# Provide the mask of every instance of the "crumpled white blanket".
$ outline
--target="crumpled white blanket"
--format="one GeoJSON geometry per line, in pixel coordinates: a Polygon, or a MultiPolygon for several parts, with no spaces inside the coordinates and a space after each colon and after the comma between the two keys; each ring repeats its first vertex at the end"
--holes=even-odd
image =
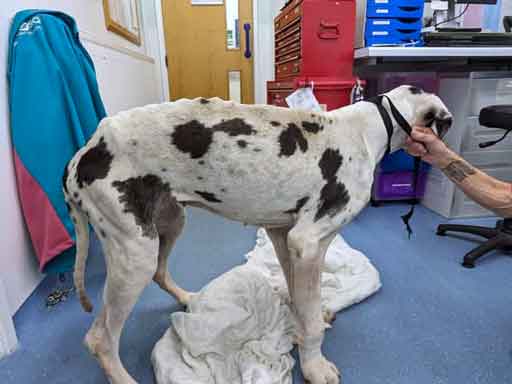
{"type": "MultiPolygon", "coordinates": [[[[194,296],[188,307],[188,312],[176,312],[171,315],[172,325],[155,346],[151,355],[157,384],[212,384],[216,383],[245,384],[291,384],[294,361],[290,354],[294,340],[294,322],[288,303],[286,284],[271,242],[263,229],[259,229],[255,248],[246,255],[247,263],[231,270],[215,279],[194,296]]],[[[381,287],[379,273],[362,253],[353,249],[338,234],[327,251],[321,286],[323,308],[335,313],[370,296],[381,287]]]]}

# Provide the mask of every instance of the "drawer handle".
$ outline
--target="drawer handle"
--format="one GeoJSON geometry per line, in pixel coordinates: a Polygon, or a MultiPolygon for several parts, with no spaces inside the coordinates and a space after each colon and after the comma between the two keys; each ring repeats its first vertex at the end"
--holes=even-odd
{"type": "Polygon", "coordinates": [[[318,35],[320,39],[333,40],[339,39],[340,33],[339,23],[335,23],[322,20],[320,23],[319,28],[318,35]]]}

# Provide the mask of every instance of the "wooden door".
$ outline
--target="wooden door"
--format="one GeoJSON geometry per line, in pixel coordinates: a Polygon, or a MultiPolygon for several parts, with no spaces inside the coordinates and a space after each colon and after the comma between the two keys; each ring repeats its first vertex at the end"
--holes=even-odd
{"type": "Polygon", "coordinates": [[[200,97],[219,97],[227,100],[231,99],[247,104],[254,104],[253,65],[253,31],[252,0],[219,0],[220,5],[196,5],[192,3],[206,0],[162,0],[171,100],[200,97]]]}

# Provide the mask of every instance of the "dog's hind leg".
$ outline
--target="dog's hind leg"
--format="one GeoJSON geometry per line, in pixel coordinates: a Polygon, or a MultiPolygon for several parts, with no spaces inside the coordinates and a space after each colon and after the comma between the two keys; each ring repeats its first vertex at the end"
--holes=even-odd
{"type": "Polygon", "coordinates": [[[151,238],[131,231],[120,237],[118,232],[108,233],[108,237],[102,239],[103,249],[105,254],[107,267],[107,276],[103,296],[104,306],[85,338],[85,344],[97,359],[104,370],[111,384],[132,384],[136,383],[124,368],[119,355],[119,341],[124,324],[137,300],[143,290],[151,280],[157,268],[158,258],[158,241],[157,237],[151,238]]]}
{"type": "Polygon", "coordinates": [[[183,305],[187,305],[190,299],[191,293],[178,286],[173,280],[168,269],[168,258],[172,250],[177,239],[180,235],[183,229],[185,222],[184,208],[171,197],[169,200],[165,199],[160,203],[156,219],[156,225],[159,236],[159,243],[158,266],[153,279],[161,288],[172,295],[183,305]]]}

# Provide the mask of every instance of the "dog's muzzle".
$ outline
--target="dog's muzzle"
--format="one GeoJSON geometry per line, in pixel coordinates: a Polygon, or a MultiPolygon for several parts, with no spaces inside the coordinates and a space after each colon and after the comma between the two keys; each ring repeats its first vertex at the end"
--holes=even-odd
{"type": "Polygon", "coordinates": [[[453,123],[453,118],[450,116],[442,118],[438,118],[434,119],[438,135],[441,139],[443,138],[451,127],[453,123]]]}

